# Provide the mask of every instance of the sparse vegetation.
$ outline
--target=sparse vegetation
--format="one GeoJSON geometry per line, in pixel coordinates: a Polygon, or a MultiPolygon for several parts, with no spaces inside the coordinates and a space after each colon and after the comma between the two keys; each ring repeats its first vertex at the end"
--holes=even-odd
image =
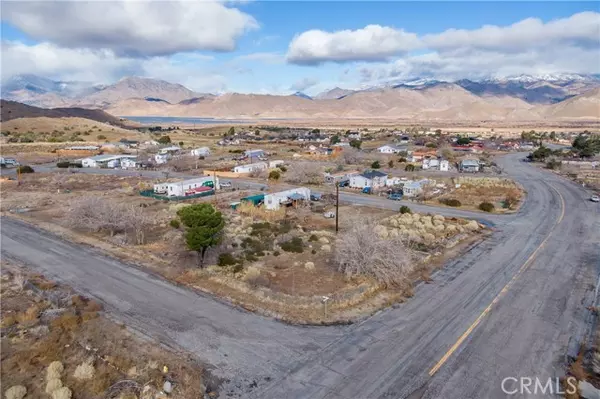
{"type": "Polygon", "coordinates": [[[223,253],[219,255],[217,264],[220,266],[225,266],[234,265],[238,263],[239,263],[238,259],[234,257],[231,253],[227,252],[228,253],[223,253]]]}
{"type": "Polygon", "coordinates": [[[282,249],[287,252],[302,253],[304,250],[304,246],[301,238],[297,237],[295,237],[287,241],[280,244],[281,249],[282,249]]]}
{"type": "Polygon", "coordinates": [[[180,221],[176,219],[171,219],[170,223],[169,221],[170,226],[174,228],[175,229],[179,229],[180,225],[180,221]]]}
{"type": "Polygon", "coordinates": [[[412,214],[412,210],[407,206],[404,205],[400,207],[399,212],[402,214],[412,214]]]}
{"type": "Polygon", "coordinates": [[[412,164],[407,164],[405,167],[405,171],[407,171],[411,172],[415,170],[415,166],[412,164]]]}
{"type": "Polygon", "coordinates": [[[34,173],[34,169],[31,166],[27,165],[22,165],[17,167],[17,171],[20,173],[24,174],[29,173],[34,173]]]}
{"type": "Polygon", "coordinates": [[[272,170],[269,174],[268,178],[270,179],[268,180],[274,180],[276,181],[280,179],[281,175],[281,173],[277,170],[272,170]]]}
{"type": "Polygon", "coordinates": [[[445,205],[453,207],[458,207],[462,206],[462,202],[457,199],[449,198],[441,198],[443,199],[439,199],[439,202],[445,205]]]}

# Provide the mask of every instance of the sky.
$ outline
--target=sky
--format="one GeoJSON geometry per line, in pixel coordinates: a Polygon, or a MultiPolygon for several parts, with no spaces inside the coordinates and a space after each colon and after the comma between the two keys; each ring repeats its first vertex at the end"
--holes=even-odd
{"type": "Polygon", "coordinates": [[[526,74],[581,73],[600,73],[600,2],[502,2],[483,1],[479,2],[275,1],[197,1],[183,0],[161,1],[1,1],[1,81],[18,74],[33,74],[57,80],[109,84],[127,76],[151,77],[181,84],[195,91],[218,93],[226,92],[288,94],[299,91],[312,95],[336,87],[355,89],[422,78],[442,80],[478,79],[526,74]]]}

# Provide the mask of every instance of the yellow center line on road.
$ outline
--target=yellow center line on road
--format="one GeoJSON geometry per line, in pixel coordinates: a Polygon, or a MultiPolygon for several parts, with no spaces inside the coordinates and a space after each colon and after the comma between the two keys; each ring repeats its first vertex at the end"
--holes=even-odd
{"type": "Polygon", "coordinates": [[[550,187],[556,192],[560,199],[561,203],[561,212],[559,217],[546,237],[535,250],[517,272],[479,316],[459,338],[429,372],[429,376],[433,376],[459,347],[480,323],[485,316],[489,313],[493,306],[499,301],[500,297],[506,293],[514,283],[533,261],[541,248],[543,247],[550,237],[555,228],[562,222],[565,212],[565,202],[563,197],[560,193],[554,186],[550,185],[550,187]]]}

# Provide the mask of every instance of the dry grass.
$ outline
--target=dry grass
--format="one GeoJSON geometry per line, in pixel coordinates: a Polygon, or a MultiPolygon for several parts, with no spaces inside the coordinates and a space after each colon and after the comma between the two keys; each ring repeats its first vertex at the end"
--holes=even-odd
{"type": "Polygon", "coordinates": [[[279,221],[284,219],[286,214],[286,210],[284,208],[274,211],[267,210],[263,207],[257,207],[250,203],[244,202],[238,206],[236,210],[242,215],[248,216],[258,220],[261,220],[271,222],[279,221]]]}

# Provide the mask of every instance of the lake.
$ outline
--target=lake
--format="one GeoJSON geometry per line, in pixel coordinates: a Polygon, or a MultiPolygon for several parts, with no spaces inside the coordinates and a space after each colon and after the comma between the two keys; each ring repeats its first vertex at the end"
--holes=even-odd
{"type": "Polygon", "coordinates": [[[120,116],[120,118],[124,118],[133,121],[147,125],[189,125],[224,124],[247,123],[251,121],[228,119],[200,118],[196,117],[171,117],[149,116],[120,116]]]}

